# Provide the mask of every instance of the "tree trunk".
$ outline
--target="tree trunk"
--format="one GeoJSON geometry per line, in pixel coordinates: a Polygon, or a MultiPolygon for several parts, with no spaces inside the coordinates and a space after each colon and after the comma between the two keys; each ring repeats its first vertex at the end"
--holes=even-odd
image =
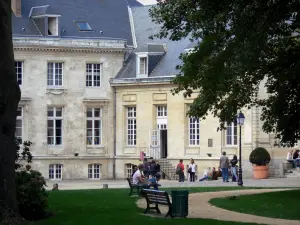
{"type": "Polygon", "coordinates": [[[16,150],[15,139],[16,113],[21,94],[17,81],[14,65],[14,59],[12,39],[11,16],[11,0],[0,0],[0,200],[12,210],[17,211],[16,189],[15,182],[15,164],[16,150]]]}

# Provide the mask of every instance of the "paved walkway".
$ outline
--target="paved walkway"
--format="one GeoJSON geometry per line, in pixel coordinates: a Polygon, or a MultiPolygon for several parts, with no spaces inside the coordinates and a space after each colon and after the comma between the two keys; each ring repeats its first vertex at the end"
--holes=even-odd
{"type": "MultiPolygon", "coordinates": [[[[276,225],[300,225],[300,220],[290,220],[270,218],[239,213],[219,208],[212,205],[209,202],[210,199],[231,196],[243,195],[250,194],[254,194],[266,192],[271,192],[283,190],[287,189],[263,189],[257,189],[255,190],[249,190],[231,191],[213,192],[199,193],[191,194],[189,198],[189,213],[188,218],[199,218],[214,219],[224,221],[246,222],[251,223],[255,222],[259,224],[276,225]]],[[[137,202],[138,207],[145,209],[146,207],[146,203],[145,199],[139,199],[137,202]]],[[[167,212],[167,207],[160,207],[161,212],[165,215],[167,212]]],[[[150,215],[154,214],[147,214],[150,215]]]]}
{"type": "MultiPolygon", "coordinates": [[[[103,184],[108,184],[108,188],[128,188],[128,184],[126,180],[101,180],[97,181],[83,180],[62,180],[60,181],[47,181],[47,185],[48,185],[47,189],[50,190],[52,189],[54,183],[59,183],[59,190],[69,190],[90,189],[99,189],[103,188],[103,184]]],[[[272,179],[258,180],[248,179],[244,180],[244,186],[247,187],[290,187],[300,187],[300,178],[284,178],[280,179],[272,179]]],[[[223,183],[221,180],[213,181],[207,181],[191,183],[188,182],[180,183],[176,181],[165,180],[161,180],[162,187],[182,187],[186,188],[191,187],[226,187],[237,186],[236,182],[223,183]]]]}

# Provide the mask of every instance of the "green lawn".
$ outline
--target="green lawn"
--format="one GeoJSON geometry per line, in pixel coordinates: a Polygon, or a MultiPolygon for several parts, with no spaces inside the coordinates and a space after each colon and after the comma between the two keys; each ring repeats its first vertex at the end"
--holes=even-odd
{"type": "MultiPolygon", "coordinates": [[[[36,222],[36,225],[97,225],[101,224],[106,225],[129,225],[136,224],[159,225],[197,225],[201,224],[210,225],[246,225],[246,223],[239,223],[218,221],[214,220],[198,219],[179,219],[171,220],[173,219],[156,218],[140,215],[144,211],[135,205],[136,198],[128,197],[129,189],[103,189],[101,190],[88,190],[68,191],[50,192],[49,199],[50,209],[55,215],[54,217],[44,220],[36,222]]],[[[239,189],[232,187],[224,188],[223,186],[218,188],[190,188],[189,192],[198,192],[217,191],[239,189]]]]}
{"type": "Polygon", "coordinates": [[[289,191],[284,191],[271,193],[267,193],[251,195],[238,196],[236,200],[230,200],[226,198],[221,198],[213,199],[209,202],[216,206],[233,211],[267,217],[297,220],[300,220],[300,190],[293,190],[289,191]]]}

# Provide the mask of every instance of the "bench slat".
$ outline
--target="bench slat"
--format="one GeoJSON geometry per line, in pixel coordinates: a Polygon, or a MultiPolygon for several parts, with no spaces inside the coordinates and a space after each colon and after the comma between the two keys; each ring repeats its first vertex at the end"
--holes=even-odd
{"type": "Polygon", "coordinates": [[[168,199],[167,198],[166,196],[156,196],[148,195],[146,196],[150,199],[164,200],[168,199]]]}
{"type": "Polygon", "coordinates": [[[149,198],[147,199],[151,202],[155,202],[153,203],[157,202],[161,202],[168,203],[167,199],[159,199],[149,198]]]}
{"type": "Polygon", "coordinates": [[[149,200],[149,204],[155,204],[166,205],[170,205],[167,201],[163,202],[165,201],[153,201],[153,202],[149,200]]]}
{"type": "Polygon", "coordinates": [[[152,195],[165,196],[166,194],[166,192],[162,191],[151,190],[149,189],[144,189],[143,191],[148,194],[152,195]]]}

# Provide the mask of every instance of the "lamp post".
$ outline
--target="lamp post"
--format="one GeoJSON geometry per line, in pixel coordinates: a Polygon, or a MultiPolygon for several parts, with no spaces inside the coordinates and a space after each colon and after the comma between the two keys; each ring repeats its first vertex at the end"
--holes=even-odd
{"type": "Polygon", "coordinates": [[[240,112],[237,117],[237,123],[239,126],[239,163],[238,180],[238,184],[239,186],[243,186],[242,169],[242,151],[241,134],[241,128],[244,123],[245,119],[245,118],[244,114],[240,111],[240,112]]]}

